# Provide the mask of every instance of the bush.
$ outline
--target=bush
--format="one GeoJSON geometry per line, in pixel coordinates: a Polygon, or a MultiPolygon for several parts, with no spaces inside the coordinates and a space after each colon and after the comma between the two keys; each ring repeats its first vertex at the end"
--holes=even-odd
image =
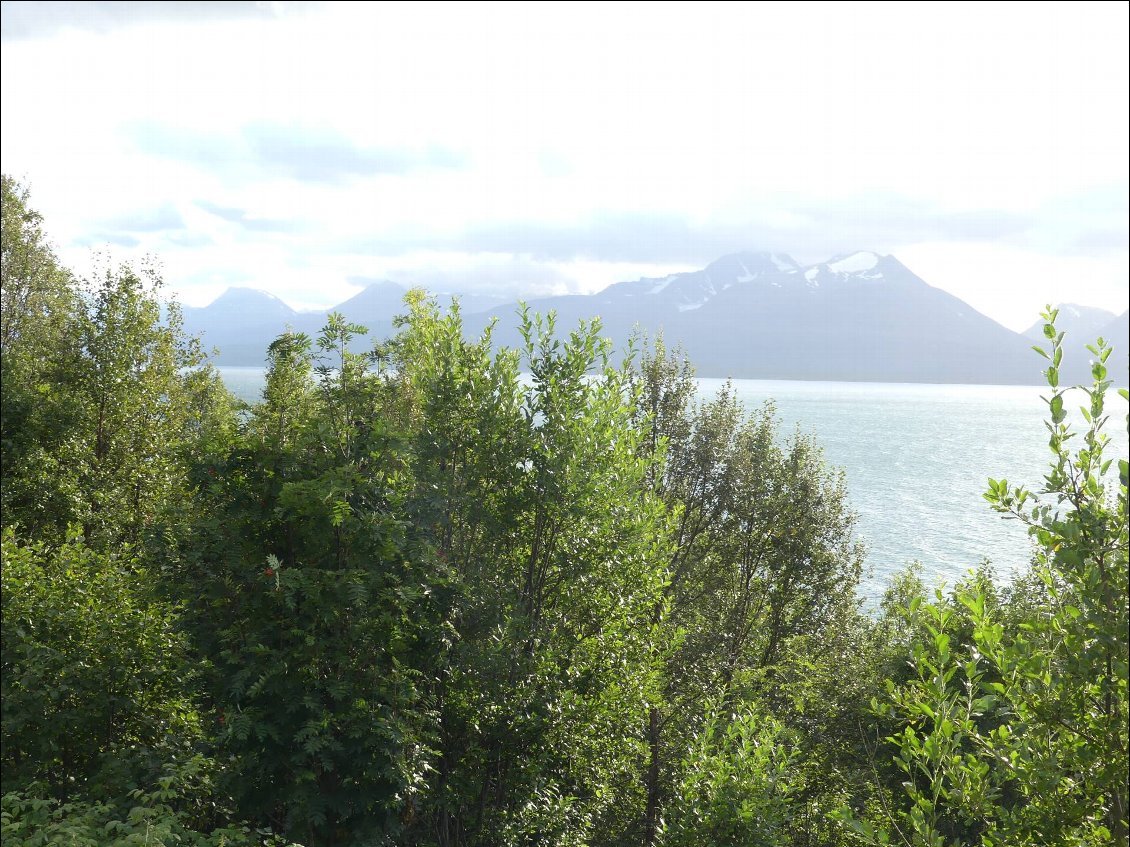
{"type": "Polygon", "coordinates": [[[2,682],[3,714],[0,731],[3,791],[38,782],[59,797],[85,791],[97,796],[120,796],[155,777],[166,760],[181,755],[199,738],[199,718],[188,694],[192,681],[173,609],[149,593],[146,572],[129,557],[94,552],[75,536],[56,549],[20,543],[10,527],[2,536],[2,682]]]}

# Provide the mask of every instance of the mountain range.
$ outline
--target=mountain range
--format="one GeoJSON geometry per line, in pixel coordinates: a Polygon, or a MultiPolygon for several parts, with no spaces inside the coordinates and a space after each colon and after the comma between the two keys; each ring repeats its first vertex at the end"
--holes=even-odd
{"type": "MultiPolygon", "coordinates": [[[[603,332],[621,349],[635,332],[663,337],[668,347],[683,346],[702,376],[746,378],[993,384],[1039,384],[1041,361],[1031,350],[1033,338],[1042,339],[1042,322],[1021,335],[1004,327],[957,298],[926,283],[892,256],[860,251],[806,267],[783,253],[747,252],[722,257],[701,270],[617,283],[595,294],[549,297],[527,301],[534,312],[556,311],[558,332],[569,333],[580,319],[600,316],[603,332]]],[[[269,342],[287,327],[315,335],[331,310],[370,328],[370,337],[385,338],[393,331],[392,318],[403,310],[404,288],[386,280],[371,284],[350,299],[325,312],[297,312],[275,296],[253,289],[233,287],[205,308],[184,307],[185,328],[219,351],[215,362],[222,365],[261,365],[269,342]]],[[[1065,354],[1065,379],[1088,379],[1089,367],[1081,346],[1101,333],[1115,344],[1119,357],[1127,354],[1127,316],[1066,303],[1061,309],[1060,324],[1071,342],[1065,354]]],[[[496,319],[495,343],[518,345],[516,303],[497,305],[469,295],[460,295],[466,332],[475,335],[496,319]]]]}

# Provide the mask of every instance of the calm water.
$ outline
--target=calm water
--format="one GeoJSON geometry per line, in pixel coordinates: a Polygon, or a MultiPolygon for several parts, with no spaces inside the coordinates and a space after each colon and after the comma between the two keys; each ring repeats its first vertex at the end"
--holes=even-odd
{"type": "MultiPolygon", "coordinates": [[[[851,505],[859,515],[858,532],[868,549],[867,564],[871,571],[860,590],[866,598],[878,597],[888,576],[912,561],[921,561],[927,583],[952,583],[987,557],[1002,577],[1023,569],[1031,555],[1024,527],[993,512],[982,498],[988,476],[1038,488],[1048,465],[1047,434],[1043,423],[1045,408],[1039,396],[1047,390],[1035,387],[734,380],[737,395],[751,408],[773,399],[784,433],[799,429],[816,437],[831,465],[844,469],[851,505]]],[[[263,384],[263,368],[225,367],[219,369],[230,390],[245,400],[256,400],[263,384]]],[[[1107,429],[1114,442],[1108,457],[1127,456],[1126,403],[1112,393],[1107,405],[1112,417],[1107,429]]],[[[704,378],[700,382],[703,395],[712,395],[724,381],[704,378]]]]}
{"type": "Polygon", "coordinates": [[[216,368],[220,374],[228,390],[240,399],[250,403],[258,401],[265,384],[265,368],[260,366],[221,366],[216,368]]]}
{"type": "MultiPolygon", "coordinates": [[[[830,464],[844,469],[851,505],[859,515],[858,532],[867,545],[871,574],[861,589],[864,596],[878,596],[888,576],[912,560],[921,562],[927,583],[952,583],[987,557],[1001,577],[1014,574],[1028,565],[1031,547],[1023,525],[993,512],[983,497],[988,476],[1038,489],[1048,468],[1047,433],[1044,422],[1046,388],[1019,386],[948,385],[767,381],[734,381],[737,395],[751,406],[773,399],[783,425],[814,434],[830,464]]],[[[1107,457],[1127,455],[1126,403],[1112,392],[1108,399],[1112,444],[1107,457]]],[[[713,393],[723,381],[703,379],[703,391],[713,393]]]]}

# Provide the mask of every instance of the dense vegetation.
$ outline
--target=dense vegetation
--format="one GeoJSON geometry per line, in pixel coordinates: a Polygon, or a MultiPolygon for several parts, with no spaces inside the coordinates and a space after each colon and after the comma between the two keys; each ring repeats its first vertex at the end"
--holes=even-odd
{"type": "Polygon", "coordinates": [[[984,567],[947,593],[928,594],[912,568],[894,581],[877,611],[863,613],[854,592],[863,559],[840,477],[827,469],[811,437],[781,434],[771,407],[747,412],[728,389],[700,401],[689,364],[657,343],[617,366],[593,323],[560,340],[551,320],[523,313],[520,350],[465,339],[459,313],[413,293],[395,336],[358,355],[359,328],[333,316],[319,338],[289,333],[273,342],[263,399],[245,409],[226,392],[150,269],[108,268],[85,280],[60,267],[22,187],[4,176],[2,315],[3,609],[2,834],[6,845],[90,844],[517,845],[1090,845],[1127,843],[1127,461],[1118,459],[1119,483],[1106,474],[1107,348],[1099,341],[1082,431],[1070,431],[1058,379],[1063,337],[1047,317],[1051,467],[1039,493],[993,481],[987,494],[992,507],[1030,524],[1037,551],[1028,575],[1002,587],[984,567]]]}

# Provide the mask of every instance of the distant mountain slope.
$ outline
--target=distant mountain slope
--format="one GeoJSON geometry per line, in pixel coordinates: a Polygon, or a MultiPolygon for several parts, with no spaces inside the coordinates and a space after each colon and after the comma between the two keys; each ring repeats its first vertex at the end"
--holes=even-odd
{"type": "Polygon", "coordinates": [[[1127,385],[1128,353],[1130,349],[1130,311],[1126,311],[1114,318],[1099,331],[1096,336],[1100,335],[1115,349],[1109,368],[1118,385],[1127,385]]]}
{"type": "MultiPolygon", "coordinates": [[[[683,345],[703,376],[870,381],[1039,384],[1041,362],[1030,349],[1033,340],[1005,328],[957,298],[931,286],[891,256],[859,251],[805,268],[785,254],[745,252],[722,257],[701,270],[617,283],[595,294],[541,298],[528,302],[534,312],[556,311],[558,332],[566,335],[580,320],[600,316],[603,333],[622,349],[634,333],[663,334],[668,346],[683,345]]],[[[315,335],[327,313],[296,313],[272,295],[248,289],[232,289],[205,309],[186,309],[186,327],[203,335],[206,345],[220,347],[219,364],[262,364],[268,343],[287,326],[315,335]]],[[[383,280],[372,285],[333,309],[370,328],[372,338],[391,334],[393,317],[402,311],[403,287],[383,280]]],[[[496,344],[518,345],[515,302],[480,311],[464,310],[466,332],[476,334],[497,317],[496,344]]],[[[1066,363],[1065,379],[1086,379],[1086,360],[1073,355],[1066,363]]],[[[1072,306],[1061,311],[1063,325],[1103,311],[1072,306]]],[[[1115,319],[1103,333],[1126,344],[1126,315],[1115,319]]]]}
{"type": "MultiPolygon", "coordinates": [[[[1057,327],[1071,336],[1087,338],[1089,344],[1100,334],[1102,329],[1116,318],[1114,313],[1104,309],[1069,303],[1064,303],[1057,306],[1059,313],[1057,319],[1057,327]]],[[[1038,341],[1044,340],[1043,329],[1044,323],[1042,319],[1034,322],[1022,335],[1038,341]]]]}
{"type": "Polygon", "coordinates": [[[206,349],[219,351],[216,361],[222,364],[260,364],[265,358],[267,345],[284,329],[301,321],[302,315],[274,295],[258,289],[237,287],[230,288],[206,307],[183,307],[184,326],[188,333],[200,336],[206,349]]]}
{"type": "Polygon", "coordinates": [[[183,309],[185,321],[213,331],[245,330],[250,327],[262,326],[274,326],[294,318],[298,313],[279,298],[265,291],[251,288],[232,287],[228,289],[209,305],[201,308],[187,307],[183,309]]]}
{"type": "Polygon", "coordinates": [[[728,290],[676,330],[693,358],[711,369],[741,377],[959,383],[1036,382],[1035,361],[1023,339],[944,291],[931,287],[891,256],[856,254],[803,271],[761,281],[756,286],[728,290]]]}
{"type": "MultiPolygon", "coordinates": [[[[1027,340],[983,315],[964,302],[924,282],[894,258],[861,251],[805,268],[783,254],[745,253],[723,257],[701,271],[614,285],[590,297],[559,297],[530,302],[537,311],[558,310],[560,328],[572,327],[578,319],[599,314],[606,333],[621,345],[638,325],[653,334],[662,331],[668,345],[683,344],[702,376],[869,381],[1037,384],[1040,365],[1027,340]]],[[[517,343],[516,333],[500,321],[498,336],[502,343],[517,343]]],[[[495,310],[494,314],[504,319],[508,310],[495,310]]]]}
{"type": "Polygon", "coordinates": [[[395,315],[402,311],[404,295],[408,292],[404,287],[387,280],[371,283],[351,298],[334,307],[332,311],[340,312],[354,322],[370,325],[382,321],[389,321],[395,315]]]}
{"type": "MultiPolygon", "coordinates": [[[[1111,376],[1121,385],[1125,385],[1127,377],[1127,354],[1128,346],[1127,313],[1117,316],[1107,310],[1067,303],[1058,305],[1057,328],[1064,333],[1064,367],[1066,377],[1072,382],[1088,384],[1091,380],[1090,365],[1093,355],[1087,348],[1101,336],[1115,348],[1111,376]],[[1120,358],[1123,364],[1119,366],[1116,361],[1120,358]]],[[[1047,346],[1043,332],[1044,320],[1039,320],[1023,333],[1042,347],[1047,346]]]]}

